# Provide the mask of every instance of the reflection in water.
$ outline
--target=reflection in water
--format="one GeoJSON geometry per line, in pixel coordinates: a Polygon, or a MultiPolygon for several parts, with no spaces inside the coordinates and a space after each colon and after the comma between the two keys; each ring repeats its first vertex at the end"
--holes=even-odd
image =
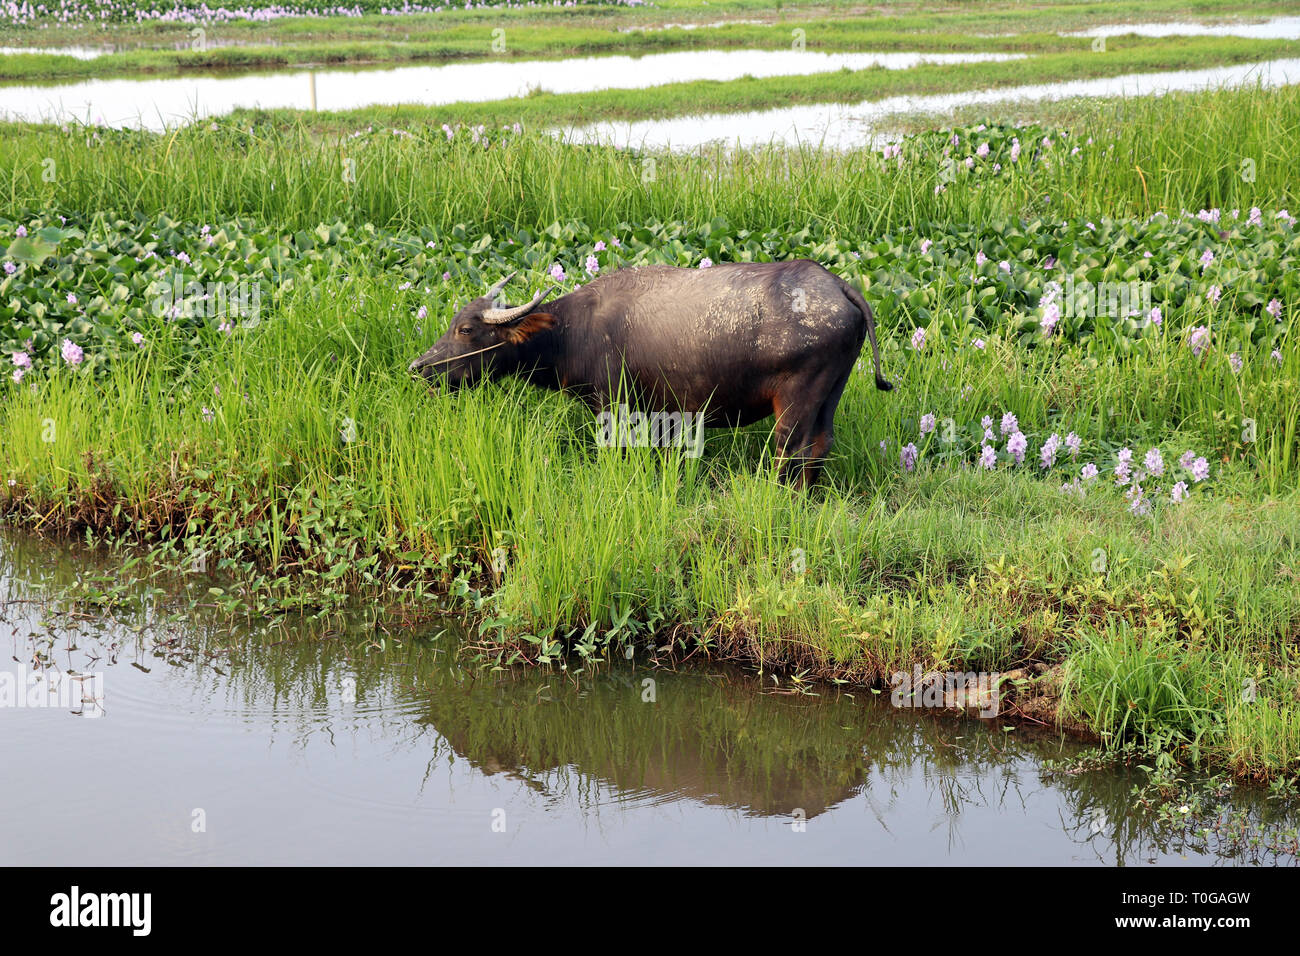
{"type": "Polygon", "coordinates": [[[1124,97],[1158,95],[1167,92],[1259,85],[1270,87],[1300,83],[1300,58],[1196,70],[1155,73],[928,95],[904,95],[850,105],[826,104],[751,112],[689,116],[633,122],[608,122],[566,132],[565,139],[577,142],[598,142],[638,148],[689,149],[716,142],[742,148],[781,144],[811,144],[833,149],[849,149],[880,145],[888,135],[881,131],[882,124],[905,114],[943,114],[962,107],[987,104],[1061,100],[1077,97],[1124,97]]]}
{"type": "Polygon", "coordinates": [[[871,68],[906,69],[922,63],[972,63],[1024,58],[1022,54],[937,53],[822,53],[787,50],[737,50],[664,53],[639,57],[609,56],[546,61],[487,61],[378,70],[332,70],[316,72],[316,98],[313,106],[309,71],[254,75],[97,80],[69,84],[34,86],[0,86],[0,116],[12,120],[63,122],[78,119],[103,125],[141,127],[155,130],[229,112],[238,107],[344,110],[379,105],[479,102],[525,96],[534,90],[556,93],[590,92],[607,89],[636,89],[696,80],[733,80],[747,75],[756,77],[798,75],[871,68]]]}
{"type": "MultiPolygon", "coordinates": [[[[1055,736],[1004,731],[1000,724],[896,710],[871,695],[778,696],[751,675],[729,669],[673,671],[626,663],[595,676],[524,670],[491,673],[460,660],[451,626],[397,634],[368,607],[334,626],[233,627],[197,611],[177,613],[179,590],[139,593],[141,609],[110,616],[82,605],[57,609],[44,600],[90,572],[98,557],[13,537],[0,538],[0,633],[8,672],[20,676],[41,669],[102,673],[104,717],[74,720],[65,708],[0,708],[0,736],[11,765],[28,768],[20,783],[0,790],[0,863],[539,862],[1125,863],[1236,860],[1237,848],[1213,847],[1130,812],[1135,775],[1114,770],[1044,776],[1041,761],[1078,750],[1055,736]]],[[[1237,793],[1239,807],[1264,815],[1263,803],[1237,793]]],[[[192,590],[202,596],[212,582],[203,578],[192,590]]]]}

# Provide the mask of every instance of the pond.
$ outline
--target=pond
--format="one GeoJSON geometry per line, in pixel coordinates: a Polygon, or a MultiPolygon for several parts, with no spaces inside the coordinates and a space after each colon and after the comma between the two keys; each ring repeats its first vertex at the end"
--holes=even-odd
{"type": "MultiPolygon", "coordinates": [[[[1045,760],[1068,761],[1081,747],[1053,731],[892,707],[868,692],[783,695],[770,679],[730,668],[662,668],[638,657],[593,675],[516,669],[493,674],[457,653],[462,627],[447,616],[396,626],[359,606],[346,624],[238,624],[176,602],[181,583],[159,581],[137,610],[105,612],[86,602],[50,604],[49,597],[93,573],[118,574],[120,559],[7,534],[0,536],[0,689],[57,672],[77,675],[62,699],[36,692],[20,706],[0,706],[0,731],[12,783],[0,791],[0,861],[7,865],[573,863],[1199,864],[1277,861],[1268,851],[1134,813],[1131,790],[1143,780],[1138,769],[1049,772],[1045,760]]],[[[1296,821],[1258,791],[1232,786],[1223,798],[1256,832],[1296,821]]],[[[204,595],[211,581],[197,574],[190,593],[204,595]]]]}
{"type": "Polygon", "coordinates": [[[162,79],[102,79],[55,85],[0,86],[0,117],[11,120],[64,122],[78,120],[113,126],[138,126],[156,130],[227,113],[238,107],[313,109],[344,110],[379,105],[479,102],[526,96],[533,90],[557,93],[576,93],[612,89],[639,89],[680,82],[810,74],[876,67],[901,70],[925,63],[941,64],[991,62],[1022,58],[1023,54],[925,53],[819,53],[806,51],[710,50],[654,54],[641,57],[612,56],[543,61],[492,61],[364,70],[299,70],[258,74],[171,77],[162,79]]]}
{"type": "Polygon", "coordinates": [[[1291,85],[1300,81],[1300,58],[1195,70],[1123,75],[1114,77],[966,91],[945,94],[897,96],[854,104],[824,104],[739,113],[699,115],[633,122],[606,122],[563,132],[569,141],[606,143],[633,148],[693,149],[712,142],[740,148],[803,143],[841,150],[880,145],[891,137],[889,122],[907,114],[942,114],[961,107],[1007,102],[1043,102],[1081,97],[1131,97],[1226,87],[1291,85]]]}

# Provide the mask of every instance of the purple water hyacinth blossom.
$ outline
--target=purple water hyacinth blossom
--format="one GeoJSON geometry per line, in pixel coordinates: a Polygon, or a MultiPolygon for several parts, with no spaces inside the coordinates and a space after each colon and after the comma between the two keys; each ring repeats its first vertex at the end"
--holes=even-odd
{"type": "Polygon", "coordinates": [[[78,297],[73,293],[69,292],[66,296],[67,303],[75,305],[78,303],[78,297]]]}
{"type": "Polygon", "coordinates": [[[603,240],[600,240],[595,243],[593,248],[595,252],[605,251],[607,247],[603,240]]]}
{"type": "Polygon", "coordinates": [[[1210,332],[1207,326],[1198,326],[1190,330],[1188,337],[1188,344],[1191,348],[1194,356],[1199,357],[1208,347],[1210,339],[1210,332]]]}
{"type": "Polygon", "coordinates": [[[11,261],[6,261],[3,267],[6,274],[11,275],[15,273],[17,268],[16,264],[11,261]]]}
{"type": "Polygon", "coordinates": [[[1209,476],[1209,465],[1207,459],[1203,457],[1198,457],[1194,461],[1190,470],[1194,481],[1198,483],[1206,480],[1209,476]]]}
{"type": "Polygon", "coordinates": [[[1179,504],[1188,497],[1188,487],[1185,481],[1179,481],[1172,487],[1170,495],[1171,499],[1174,504],[1179,504]]]}
{"type": "Polygon", "coordinates": [[[1040,327],[1045,335],[1051,336],[1061,317],[1061,313],[1060,306],[1054,301],[1050,301],[1043,309],[1043,314],[1040,321],[1040,327]]]}
{"type": "Polygon", "coordinates": [[[136,346],[143,346],[145,340],[143,334],[137,331],[132,334],[131,339],[136,346]]]}
{"type": "Polygon", "coordinates": [[[1045,469],[1051,468],[1055,463],[1056,454],[1062,443],[1060,437],[1056,433],[1052,433],[1044,443],[1040,450],[1040,460],[1041,466],[1045,469]]]}
{"type": "Polygon", "coordinates": [[[1248,225],[1255,226],[1262,226],[1262,210],[1258,207],[1252,207],[1247,222],[1248,225]]]}
{"type": "Polygon", "coordinates": [[[1194,451],[1188,450],[1179,458],[1179,466],[1190,471],[1196,458],[1194,451]]]}
{"type": "Polygon", "coordinates": [[[600,270],[599,262],[595,254],[586,256],[585,269],[588,274],[594,276],[598,274],[600,270]]]}
{"type": "Polygon", "coordinates": [[[1017,431],[1008,439],[1007,448],[1008,453],[1013,456],[1017,464],[1023,464],[1028,445],[1028,438],[1021,432],[1017,431]]]}
{"type": "Polygon", "coordinates": [[[987,261],[987,257],[982,250],[976,252],[975,263],[977,267],[981,267],[987,261]]]}
{"type": "Polygon", "coordinates": [[[1090,462],[1084,465],[1081,471],[1080,476],[1082,480],[1087,481],[1095,480],[1099,473],[1099,469],[1095,464],[1090,462]]]}
{"type": "Polygon", "coordinates": [[[1163,475],[1164,471],[1164,463],[1161,452],[1158,447],[1150,448],[1144,457],[1144,468],[1152,475],[1157,477],[1163,475]]]}
{"type": "Polygon", "coordinates": [[[32,368],[32,361],[29,355],[26,351],[17,351],[12,354],[12,361],[13,365],[22,368],[32,368]]]}
{"type": "Polygon", "coordinates": [[[1215,258],[1213,251],[1207,248],[1199,259],[1203,273],[1210,264],[1212,264],[1215,258]]]}
{"type": "Polygon", "coordinates": [[[1283,357],[1280,349],[1274,348],[1270,354],[1271,357],[1279,367],[1283,364],[1283,357]]]}
{"type": "Polygon", "coordinates": [[[982,158],[987,157],[989,154],[990,149],[988,143],[986,142],[980,144],[976,151],[976,155],[982,158]]]}
{"type": "Polygon", "coordinates": [[[923,327],[918,327],[914,332],[911,338],[911,344],[913,349],[919,351],[924,347],[926,338],[926,329],[923,327]]]}
{"type": "Polygon", "coordinates": [[[426,319],[428,315],[428,311],[427,306],[421,305],[416,314],[416,318],[420,320],[426,319]]]}
{"type": "Polygon", "coordinates": [[[937,423],[936,416],[930,413],[921,416],[919,428],[921,436],[934,431],[937,423]]]}
{"type": "Polygon", "coordinates": [[[933,241],[927,238],[921,241],[920,248],[921,255],[927,255],[933,241]]]}
{"type": "Polygon", "coordinates": [[[979,463],[984,469],[989,470],[993,469],[996,465],[996,452],[994,448],[987,444],[983,444],[981,450],[981,454],[979,463]]]}
{"type": "Polygon", "coordinates": [[[975,338],[972,343],[973,347],[979,350],[984,350],[986,346],[985,340],[981,338],[975,338]]]}
{"type": "Polygon", "coordinates": [[[203,406],[201,409],[202,416],[205,422],[211,423],[214,419],[214,414],[210,408],[203,406]]]}
{"type": "Polygon", "coordinates": [[[16,237],[22,238],[27,236],[27,231],[24,225],[20,225],[16,228],[15,233],[16,237]]]}
{"type": "Polygon", "coordinates": [[[1239,374],[1243,368],[1244,362],[1239,352],[1233,352],[1229,357],[1229,362],[1234,374],[1239,374]]]}
{"type": "Polygon", "coordinates": [[[975,161],[973,157],[965,157],[964,164],[968,170],[973,169],[975,165],[975,161]]]}
{"type": "Polygon", "coordinates": [[[1276,320],[1280,320],[1282,308],[1282,304],[1278,298],[1271,298],[1266,307],[1266,311],[1276,320]]]}
{"type": "Polygon", "coordinates": [[[1004,435],[1019,431],[1017,416],[1011,412],[1006,412],[1002,417],[1000,424],[1000,432],[1004,435]]]}
{"type": "Polygon", "coordinates": [[[711,268],[714,264],[710,258],[706,257],[701,260],[699,267],[700,269],[704,269],[711,268]]]}
{"type": "Polygon", "coordinates": [[[1217,285],[1212,284],[1207,291],[1206,297],[1208,301],[1212,306],[1217,304],[1221,297],[1221,288],[1217,285]]]}
{"type": "Polygon", "coordinates": [[[1064,441],[1065,445],[1070,452],[1071,459],[1077,459],[1081,449],[1082,439],[1075,432],[1071,431],[1067,435],[1064,441]]]}
{"type": "Polygon", "coordinates": [[[558,282],[563,282],[566,278],[566,274],[564,268],[557,262],[552,265],[549,273],[552,279],[558,282]]]}
{"type": "Polygon", "coordinates": [[[915,444],[909,443],[901,449],[900,456],[900,462],[905,471],[910,472],[914,469],[918,455],[918,451],[915,444]]]}
{"type": "Polygon", "coordinates": [[[12,373],[12,379],[16,384],[20,384],[27,370],[23,368],[15,368],[12,373]]]}
{"type": "Polygon", "coordinates": [[[1011,162],[1014,163],[1018,161],[1021,149],[1021,145],[1018,138],[1013,137],[1009,157],[1011,162]]]}
{"type": "Polygon", "coordinates": [[[1157,305],[1150,310],[1147,317],[1150,323],[1158,329],[1161,327],[1163,319],[1161,310],[1157,305]]]}
{"type": "Polygon", "coordinates": [[[62,357],[67,364],[75,367],[83,361],[84,353],[83,349],[70,340],[65,338],[62,344],[61,353],[62,357]]]}

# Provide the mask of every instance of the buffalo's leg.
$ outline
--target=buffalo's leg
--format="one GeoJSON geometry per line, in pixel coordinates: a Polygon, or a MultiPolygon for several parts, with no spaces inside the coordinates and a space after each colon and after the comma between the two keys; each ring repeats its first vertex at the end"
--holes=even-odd
{"type": "Polygon", "coordinates": [[[773,403],[776,419],[775,440],[779,480],[800,487],[806,487],[816,476],[816,468],[813,462],[819,442],[817,423],[823,400],[821,389],[809,389],[788,398],[778,396],[773,403]],[[813,474],[807,474],[811,465],[813,474]]]}

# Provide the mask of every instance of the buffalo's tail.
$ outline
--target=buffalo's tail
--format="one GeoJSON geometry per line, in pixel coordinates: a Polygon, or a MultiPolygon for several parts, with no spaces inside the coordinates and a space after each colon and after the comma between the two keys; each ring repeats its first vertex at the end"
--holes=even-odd
{"type": "Polygon", "coordinates": [[[893,385],[884,378],[881,371],[880,359],[873,311],[857,289],[851,284],[841,278],[840,283],[846,296],[861,313],[865,319],[869,339],[873,354],[875,381],[876,386],[879,390],[886,391],[892,390],[893,385]]]}

